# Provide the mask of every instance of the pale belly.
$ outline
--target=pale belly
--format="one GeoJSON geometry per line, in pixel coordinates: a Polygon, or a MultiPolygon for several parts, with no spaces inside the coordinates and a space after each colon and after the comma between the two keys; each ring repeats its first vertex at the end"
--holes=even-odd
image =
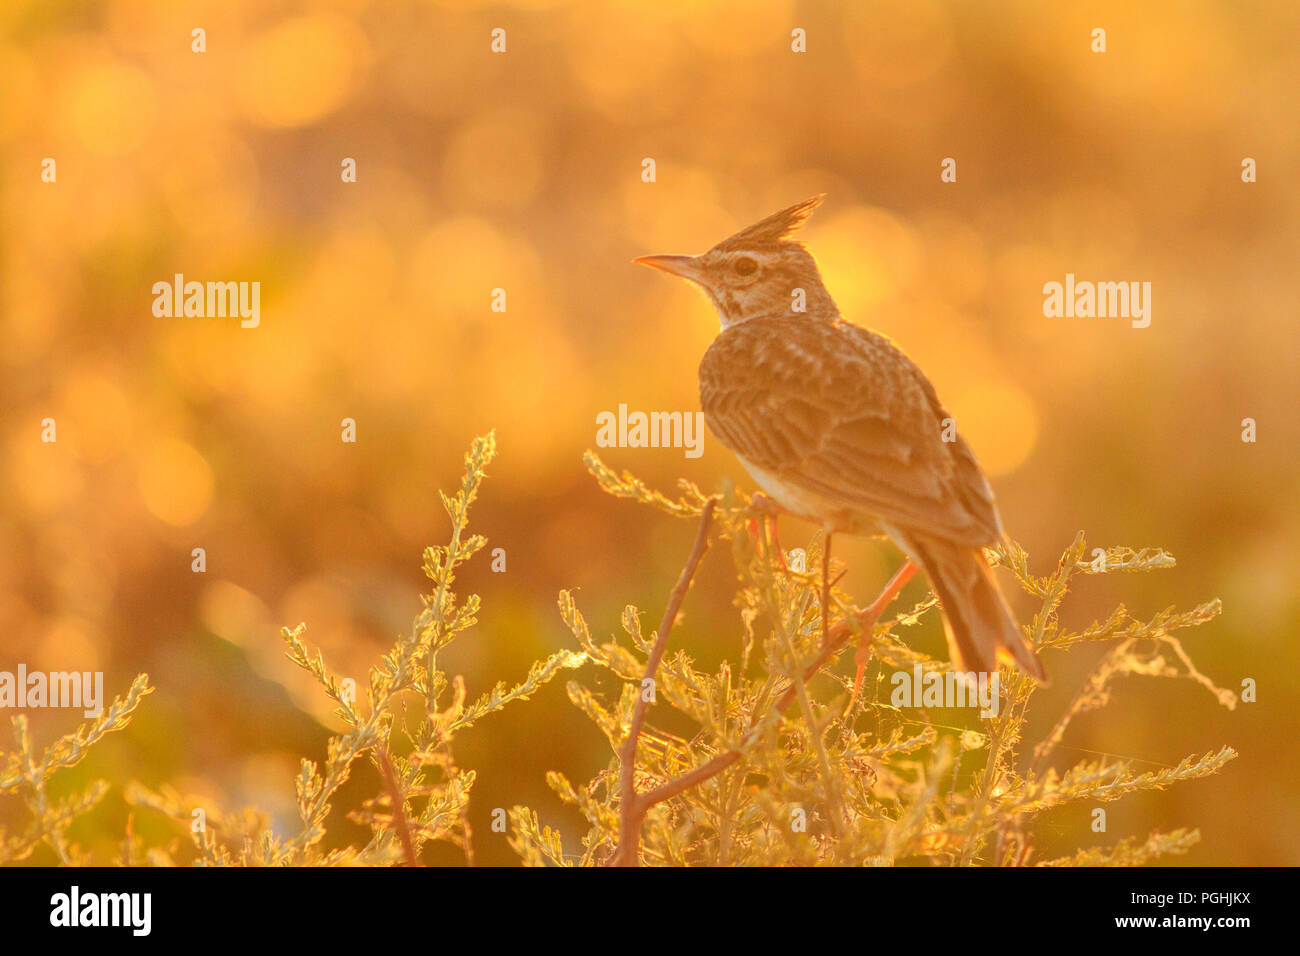
{"type": "Polygon", "coordinates": [[[783,509],[798,517],[820,524],[832,531],[863,535],[882,535],[886,533],[875,516],[861,510],[848,507],[791,484],[737,456],[745,468],[764,493],[783,509]]]}

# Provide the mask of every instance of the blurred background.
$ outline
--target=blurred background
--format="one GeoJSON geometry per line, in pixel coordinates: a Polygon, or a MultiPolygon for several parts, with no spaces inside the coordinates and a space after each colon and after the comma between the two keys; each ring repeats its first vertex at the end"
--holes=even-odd
{"type": "MultiPolygon", "coordinates": [[[[143,669],[157,687],[129,731],[106,740],[68,778],[109,777],[116,789],[80,840],[106,856],[126,825],[120,785],[173,783],[229,809],[253,803],[289,831],[298,758],[320,759],[337,722],[313,681],[285,659],[278,627],[303,621],[333,670],[359,679],[419,610],[421,548],[447,539],[438,488],[454,488],[469,439],[495,427],[501,449],[472,520],[509,562],[497,575],[483,553],[460,580],[484,599],[481,625],[445,658],[475,695],[571,641],[555,610],[556,591],[572,587],[597,636],[613,633],[625,602],[657,621],[695,528],[599,492],[580,462],[602,410],[698,410],[695,369],[718,324],[700,293],[629,262],[636,254],[697,252],[775,210],[821,191],[829,196],[803,233],[846,317],[893,336],[928,373],[989,473],[1008,529],[1045,574],[1080,528],[1094,545],[1165,546],[1179,559],[1175,571],[1082,579],[1066,604],[1065,624],[1081,627],[1123,601],[1138,617],[1222,597],[1223,616],[1181,636],[1202,671],[1228,689],[1256,678],[1260,701],[1229,712],[1193,682],[1131,679],[1069,731],[1056,766],[1106,754],[1156,768],[1229,744],[1242,754],[1218,776],[1110,805],[1107,841],[1198,825],[1203,842],[1178,864],[1300,863],[1297,803],[1300,422],[1296,419],[1297,67],[1300,9],[1289,3],[1090,3],[502,2],[5,0],[0,26],[0,668],[103,670],[109,699],[143,669]],[[153,316],[151,286],[180,272],[189,279],[261,281],[261,323],[153,316]],[[1152,282],[1152,321],[1044,318],[1042,285],[1070,272],[1082,279],[1152,282]],[[957,159],[958,182],[940,183],[942,158],[957,159]],[[1258,183],[1241,182],[1242,158],[1258,161],[1258,183]],[[340,182],[343,157],[357,160],[357,183],[340,182]],[[339,441],[343,418],[357,421],[357,444],[339,441]],[[192,548],[207,549],[207,573],[191,572],[192,548]],[[57,160],[57,184],[40,181],[43,158],[57,160]],[[1258,421],[1258,443],[1241,442],[1244,417],[1258,421]],[[57,444],[40,442],[45,417],[57,419],[57,444]],[[807,30],[807,53],[791,53],[792,29],[807,30]],[[207,53],[190,52],[193,28],[206,29],[207,53]],[[1090,51],[1093,28],[1107,30],[1107,53],[1090,51]],[[506,54],[489,49],[494,27],[506,29],[506,54]],[[508,312],[489,309],[496,287],[507,289],[508,312]],[[657,182],[641,181],[644,158],[657,161],[657,182]]],[[[585,780],[610,760],[603,738],[565,699],[563,679],[458,739],[457,761],[480,772],[472,802],[479,862],[510,863],[514,855],[486,823],[492,807],[530,804],[575,845],[584,827],[544,786],[548,768],[585,780]]],[[[729,555],[712,551],[674,639],[707,662],[739,647],[729,555]]],[[[709,437],[698,460],[677,449],[608,449],[604,459],[666,489],[681,475],[709,490],[746,479],[737,461],[709,437]]],[[[1034,732],[1049,728],[1104,650],[1100,645],[1045,658],[1055,684],[1037,698],[1034,732]]],[[[871,598],[899,558],[883,544],[836,541],[851,595],[871,598]]],[[[1083,806],[1042,839],[1044,855],[1089,843],[1083,806]]],[[[34,712],[38,742],[73,729],[79,713],[34,712]]],[[[379,788],[360,768],[338,805],[353,805],[379,788]]],[[[814,529],[787,519],[782,543],[801,547],[814,529]]]]}

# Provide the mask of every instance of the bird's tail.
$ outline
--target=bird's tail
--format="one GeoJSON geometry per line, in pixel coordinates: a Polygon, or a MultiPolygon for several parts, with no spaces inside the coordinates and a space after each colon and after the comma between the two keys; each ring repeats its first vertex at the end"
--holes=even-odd
{"type": "Polygon", "coordinates": [[[999,657],[1015,664],[1040,682],[1046,682],[1046,675],[1038,658],[1015,621],[996,583],[980,549],[909,530],[898,535],[900,542],[927,575],[939,599],[953,667],[960,672],[996,672],[999,657]]]}

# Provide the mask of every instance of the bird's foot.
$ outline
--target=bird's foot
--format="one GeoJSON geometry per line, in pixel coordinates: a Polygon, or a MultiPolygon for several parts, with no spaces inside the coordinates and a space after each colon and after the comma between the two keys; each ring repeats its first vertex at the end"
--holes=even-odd
{"type": "Polygon", "coordinates": [[[786,563],[784,553],[779,542],[778,516],[784,512],[773,499],[757,491],[750,499],[749,511],[754,515],[749,522],[751,531],[760,544],[760,551],[765,553],[769,558],[774,555],[783,573],[789,574],[789,568],[786,563]],[[761,534],[759,527],[762,522],[761,534]]]}

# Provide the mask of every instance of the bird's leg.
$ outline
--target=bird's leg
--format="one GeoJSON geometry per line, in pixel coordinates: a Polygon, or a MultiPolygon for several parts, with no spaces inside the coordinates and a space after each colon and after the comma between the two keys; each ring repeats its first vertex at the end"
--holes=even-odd
{"type": "Polygon", "coordinates": [[[871,630],[889,604],[896,598],[903,588],[915,575],[919,568],[909,557],[873,602],[861,615],[863,630],[855,653],[856,675],[850,700],[845,712],[846,716],[851,712],[858,698],[866,667],[871,655],[871,630]]]}
{"type": "Polygon", "coordinates": [[[779,539],[779,521],[777,515],[774,513],[769,516],[769,527],[771,538],[771,543],[775,550],[778,562],[783,572],[789,573],[789,568],[785,560],[782,546],[779,539]]]}
{"type": "Polygon", "coordinates": [[[778,564],[783,572],[789,573],[779,541],[777,517],[782,511],[773,500],[759,491],[751,497],[750,508],[758,517],[750,519],[751,531],[757,540],[761,542],[769,557],[775,549],[778,564]],[[762,521],[762,531],[760,535],[759,525],[762,521]]]}

